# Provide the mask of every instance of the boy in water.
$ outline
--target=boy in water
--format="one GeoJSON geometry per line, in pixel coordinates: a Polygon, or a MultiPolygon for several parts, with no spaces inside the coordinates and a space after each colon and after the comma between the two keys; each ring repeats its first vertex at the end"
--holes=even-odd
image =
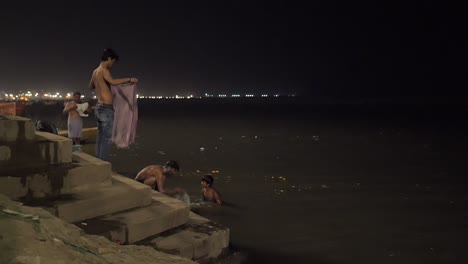
{"type": "Polygon", "coordinates": [[[156,190],[167,195],[173,195],[185,192],[181,188],[167,189],[164,188],[164,183],[165,185],[166,178],[174,174],[179,170],[179,166],[176,161],[170,160],[164,166],[158,165],[151,165],[146,167],[139,172],[135,178],[136,181],[140,182],[152,187],[156,190]]]}
{"type": "Polygon", "coordinates": [[[212,187],[214,180],[212,176],[211,175],[207,175],[202,178],[201,182],[202,190],[202,199],[205,201],[217,203],[218,205],[222,205],[221,199],[220,195],[218,191],[212,187]]]}

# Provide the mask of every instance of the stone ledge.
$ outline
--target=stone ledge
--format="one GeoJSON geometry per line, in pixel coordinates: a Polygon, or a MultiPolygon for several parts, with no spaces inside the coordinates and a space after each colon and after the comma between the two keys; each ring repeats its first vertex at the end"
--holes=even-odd
{"type": "Polygon", "coordinates": [[[134,208],[148,206],[151,202],[151,187],[135,182],[137,185],[128,183],[123,176],[114,174],[112,177],[112,186],[108,186],[96,189],[73,193],[65,196],[49,205],[49,210],[62,219],[69,222],[76,222],[101,216],[134,208]]]}
{"type": "Polygon", "coordinates": [[[42,159],[46,160],[49,164],[70,163],[72,162],[72,140],[51,133],[39,131],[35,131],[36,137],[36,141],[39,145],[41,156],[42,154],[42,159]]]}
{"type": "Polygon", "coordinates": [[[103,161],[85,153],[81,152],[72,152],[73,168],[68,171],[64,178],[63,188],[62,189],[61,194],[73,193],[77,191],[83,191],[112,185],[112,178],[111,163],[103,161]]]}
{"type": "Polygon", "coordinates": [[[147,239],[140,244],[151,246],[157,250],[167,253],[182,256],[196,261],[200,263],[209,262],[227,253],[229,245],[229,240],[230,230],[224,227],[194,213],[190,212],[189,218],[189,222],[185,225],[163,233],[159,236],[147,239]]]}
{"type": "Polygon", "coordinates": [[[83,222],[87,225],[76,224],[86,231],[87,233],[101,235],[106,237],[112,241],[120,241],[125,244],[134,243],[148,237],[156,235],[175,227],[185,224],[188,220],[190,210],[188,206],[176,199],[168,197],[153,190],[152,197],[152,203],[148,206],[89,220],[83,222]]]}
{"type": "Polygon", "coordinates": [[[20,141],[33,140],[35,136],[34,133],[35,129],[32,120],[25,118],[16,116],[4,115],[0,115],[0,142],[11,142],[20,141]]]}

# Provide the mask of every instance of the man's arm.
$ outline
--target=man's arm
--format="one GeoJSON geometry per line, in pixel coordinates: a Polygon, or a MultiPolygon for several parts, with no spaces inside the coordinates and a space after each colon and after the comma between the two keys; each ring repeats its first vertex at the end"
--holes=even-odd
{"type": "Polygon", "coordinates": [[[215,200],[218,205],[222,205],[220,194],[215,190],[214,191],[214,196],[215,200]]]}
{"type": "Polygon", "coordinates": [[[183,192],[183,190],[179,188],[169,189],[164,189],[164,184],[165,180],[163,178],[165,177],[157,177],[156,183],[157,181],[158,190],[159,192],[167,195],[171,195],[183,192]]]}
{"type": "Polygon", "coordinates": [[[109,70],[105,69],[103,71],[103,76],[106,81],[112,85],[117,85],[125,83],[133,82],[137,82],[137,79],[135,78],[129,78],[113,79],[111,75],[109,70]]]}
{"type": "Polygon", "coordinates": [[[91,78],[89,85],[89,89],[91,90],[95,89],[94,82],[93,83],[93,78],[91,78]]]}
{"type": "Polygon", "coordinates": [[[63,114],[67,114],[69,111],[77,109],[77,105],[75,103],[71,102],[67,103],[63,111],[63,114]]]}
{"type": "Polygon", "coordinates": [[[162,193],[166,193],[166,190],[164,188],[164,180],[163,178],[165,177],[156,177],[157,187],[158,187],[158,191],[162,193]]]}

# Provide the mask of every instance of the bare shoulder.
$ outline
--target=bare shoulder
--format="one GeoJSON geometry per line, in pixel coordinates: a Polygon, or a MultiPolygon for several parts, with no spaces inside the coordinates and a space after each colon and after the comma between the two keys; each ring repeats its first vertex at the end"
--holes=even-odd
{"type": "Polygon", "coordinates": [[[219,191],[217,189],[213,188],[213,192],[218,195],[221,196],[219,191]]]}
{"type": "Polygon", "coordinates": [[[101,79],[105,71],[109,72],[108,69],[107,69],[103,67],[98,67],[93,71],[92,78],[94,78],[101,77],[101,79]]]}
{"type": "Polygon", "coordinates": [[[162,166],[158,165],[150,165],[146,167],[140,172],[151,173],[151,174],[155,173],[160,173],[158,172],[162,171],[162,166]]]}
{"type": "Polygon", "coordinates": [[[163,171],[163,166],[159,165],[151,165],[150,167],[152,171],[158,172],[158,173],[163,171]]]}

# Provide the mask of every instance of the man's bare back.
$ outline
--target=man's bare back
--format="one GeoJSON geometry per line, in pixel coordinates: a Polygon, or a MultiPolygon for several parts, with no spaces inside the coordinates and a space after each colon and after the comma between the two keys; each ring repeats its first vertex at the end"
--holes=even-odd
{"type": "Polygon", "coordinates": [[[169,189],[165,189],[165,181],[167,176],[172,174],[179,170],[178,164],[173,161],[168,161],[165,166],[157,165],[150,165],[141,170],[134,179],[140,182],[152,187],[158,191],[169,195],[183,192],[183,190],[179,188],[169,189]]]}

